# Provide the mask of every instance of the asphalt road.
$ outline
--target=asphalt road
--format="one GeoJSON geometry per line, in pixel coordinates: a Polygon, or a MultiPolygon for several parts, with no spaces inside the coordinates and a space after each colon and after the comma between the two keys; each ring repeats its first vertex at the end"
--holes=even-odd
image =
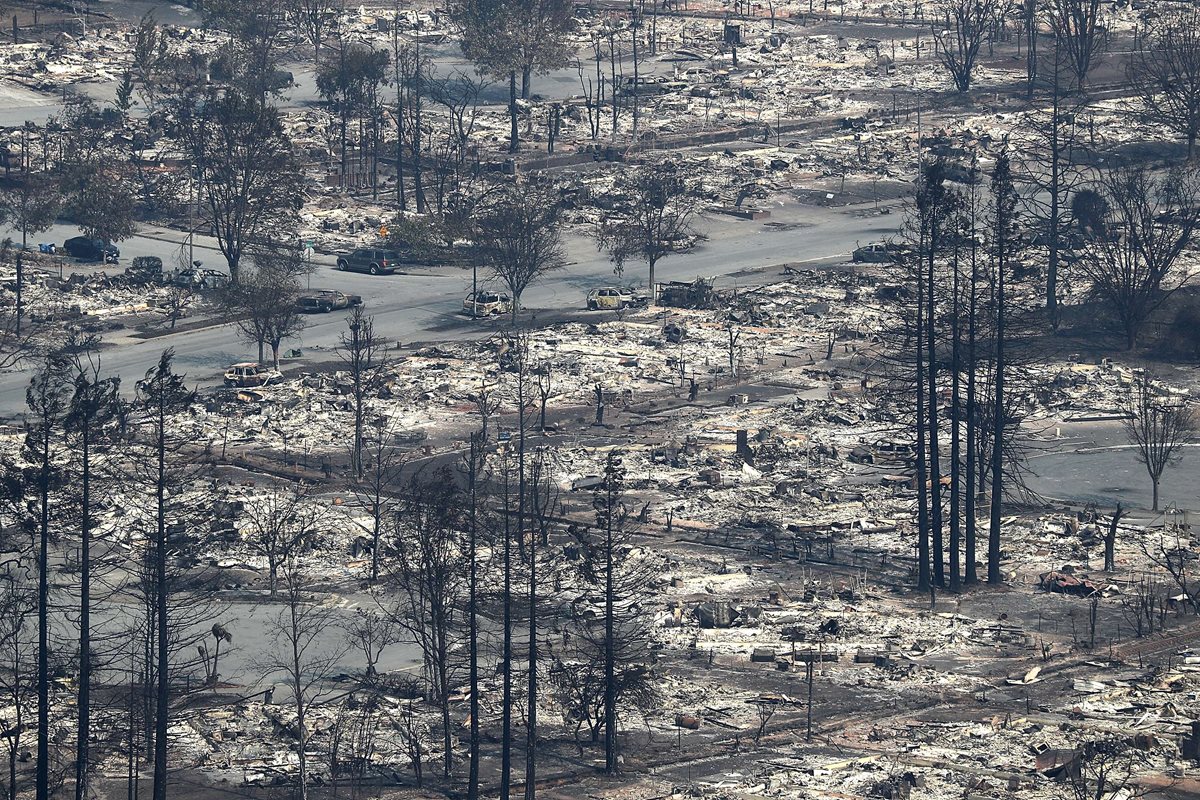
{"type": "MultiPolygon", "coordinates": [[[[1028,481],[1031,489],[1053,500],[1079,504],[1094,503],[1101,509],[1111,509],[1119,500],[1128,508],[1150,509],[1152,502],[1152,486],[1145,467],[1138,459],[1137,452],[1119,423],[1068,423],[1054,426],[1064,438],[1049,445],[1035,443],[1028,463],[1030,470],[1028,481]]],[[[1180,451],[1180,460],[1166,469],[1160,481],[1160,508],[1166,509],[1172,507],[1193,512],[1200,510],[1200,499],[1195,488],[1200,482],[1200,445],[1190,444],[1180,451]]]]}
{"type": "MultiPolygon", "coordinates": [[[[697,277],[716,277],[720,286],[738,282],[738,273],[788,263],[828,260],[852,251],[856,245],[894,234],[900,215],[866,216],[850,211],[791,205],[774,208],[769,220],[749,221],[721,215],[702,218],[697,225],[709,238],[692,252],[664,259],[657,267],[658,280],[691,280],[697,277]]],[[[470,268],[426,268],[412,274],[377,276],[336,271],[333,256],[316,255],[312,288],[334,288],[361,295],[379,334],[398,342],[450,340],[489,335],[500,323],[470,320],[459,313],[472,279],[470,268]]],[[[105,372],[120,375],[126,392],[154,364],[165,347],[175,348],[177,367],[199,386],[213,385],[228,364],[256,358],[256,348],[241,341],[233,326],[216,326],[142,340],[119,334],[109,338],[101,356],[105,372]]],[[[535,324],[539,312],[581,309],[587,290],[616,281],[606,254],[596,252],[594,241],[574,232],[567,239],[569,267],[549,275],[526,291],[522,319],[535,324]]],[[[345,328],[345,311],[311,316],[308,327],[299,338],[284,343],[284,350],[298,346],[304,353],[301,364],[330,359],[345,328]]],[[[121,244],[123,265],[137,255],[157,255],[173,265],[179,252],[179,233],[172,231],[147,231],[121,244]]],[[[0,416],[9,417],[22,412],[29,371],[13,371],[0,375],[0,416]]],[[[207,266],[224,264],[219,254],[197,236],[195,256],[207,266]]],[[[646,283],[645,265],[635,263],[626,266],[625,282],[646,283]]],[[[61,241],[75,232],[63,225],[39,236],[38,241],[61,241]]]]}

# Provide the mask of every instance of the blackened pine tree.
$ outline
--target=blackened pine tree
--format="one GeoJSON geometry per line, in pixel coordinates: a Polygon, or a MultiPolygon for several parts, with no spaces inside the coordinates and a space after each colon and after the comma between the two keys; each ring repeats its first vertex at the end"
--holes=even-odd
{"type": "Polygon", "coordinates": [[[989,539],[988,548],[988,583],[999,583],[1003,581],[1001,566],[1001,508],[1004,490],[1004,455],[1009,426],[1006,414],[1006,333],[1008,306],[1006,281],[1016,249],[1018,202],[1007,151],[1002,151],[997,157],[992,176],[991,190],[992,194],[991,246],[995,277],[994,373],[992,388],[993,414],[989,539]]]}
{"type": "MultiPolygon", "coordinates": [[[[650,654],[645,609],[641,602],[648,585],[649,565],[633,543],[634,523],[625,496],[625,470],[621,453],[614,450],[606,455],[602,482],[593,494],[594,525],[575,528],[577,551],[576,569],[583,585],[583,602],[600,607],[598,621],[580,621],[575,637],[578,643],[575,666],[586,660],[603,667],[596,677],[601,691],[593,737],[603,730],[605,745],[605,771],[612,775],[619,771],[619,728],[622,715],[630,710],[643,708],[654,692],[649,682],[653,660],[650,654]]],[[[593,693],[586,691],[575,693],[584,699],[576,714],[588,715],[586,696],[593,693]]],[[[572,680],[576,687],[589,684],[595,688],[597,681],[572,680]]]]}
{"type": "Polygon", "coordinates": [[[174,350],[168,349],[162,353],[158,362],[137,385],[135,407],[143,416],[150,459],[147,472],[153,497],[149,577],[151,590],[155,647],[154,660],[155,690],[153,740],[153,800],[166,800],[168,784],[167,768],[170,703],[170,647],[172,632],[169,616],[172,575],[168,568],[168,527],[175,499],[181,488],[172,463],[181,454],[185,440],[173,430],[174,416],[189,407],[195,394],[186,387],[183,376],[174,371],[174,350]]]}
{"type": "Polygon", "coordinates": [[[77,458],[79,502],[79,672],[77,684],[77,732],[75,776],[75,800],[88,798],[91,758],[89,744],[91,737],[91,692],[94,655],[91,641],[92,581],[93,574],[92,542],[95,525],[95,502],[94,497],[97,451],[106,445],[118,412],[119,377],[102,377],[100,359],[93,342],[80,342],[72,362],[73,392],[65,418],[65,428],[68,440],[77,458]]]}
{"type": "Polygon", "coordinates": [[[26,395],[29,418],[24,448],[24,459],[32,466],[29,477],[36,506],[36,520],[31,527],[35,533],[37,568],[38,643],[37,650],[37,712],[38,726],[35,782],[37,800],[47,800],[50,794],[50,642],[49,549],[52,536],[53,495],[60,486],[63,478],[60,453],[63,421],[69,405],[70,381],[69,362],[60,351],[48,356],[32,379],[26,395]]]}

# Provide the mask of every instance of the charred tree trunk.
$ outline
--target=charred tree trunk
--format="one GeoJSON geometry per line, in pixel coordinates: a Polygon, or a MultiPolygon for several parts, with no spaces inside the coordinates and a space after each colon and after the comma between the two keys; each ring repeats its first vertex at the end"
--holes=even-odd
{"type": "Polygon", "coordinates": [[[422,166],[422,102],[423,78],[420,57],[419,36],[414,41],[414,64],[413,87],[411,92],[410,101],[413,109],[414,121],[410,137],[412,152],[414,197],[418,213],[425,213],[427,206],[423,185],[422,166]]]}
{"type": "Polygon", "coordinates": [[[1104,543],[1104,571],[1111,572],[1115,570],[1115,544],[1119,523],[1124,513],[1122,503],[1118,502],[1107,530],[1104,543]]]}
{"type": "Polygon", "coordinates": [[[153,800],[167,800],[167,737],[169,706],[168,634],[168,617],[166,514],[166,429],[168,413],[165,396],[160,397],[155,413],[156,435],[155,448],[157,475],[155,490],[155,511],[156,515],[154,567],[157,662],[156,676],[157,680],[156,693],[153,780],[153,800]]]}
{"type": "Polygon", "coordinates": [[[960,396],[961,380],[960,314],[961,310],[959,281],[960,273],[957,251],[954,259],[952,284],[951,333],[952,346],[951,359],[951,386],[950,499],[949,564],[949,589],[958,592],[961,587],[960,565],[961,527],[960,513],[961,509],[960,487],[961,483],[960,461],[961,457],[961,400],[960,396]]]}
{"type": "MultiPolygon", "coordinates": [[[[978,415],[976,382],[977,360],[977,254],[976,245],[972,244],[971,259],[971,277],[969,285],[967,351],[966,424],[965,503],[965,570],[964,581],[967,586],[978,583],[976,546],[977,538],[976,503],[976,445],[978,415]]],[[[974,205],[972,211],[972,240],[975,232],[974,205]]]]}
{"type": "Polygon", "coordinates": [[[997,165],[994,180],[996,187],[996,310],[995,333],[995,371],[993,391],[992,442],[990,473],[991,487],[988,562],[988,583],[1001,583],[1003,579],[1001,568],[1001,509],[1003,493],[1003,452],[1005,436],[1005,398],[1006,272],[1009,255],[1009,238],[1012,221],[1008,197],[1012,189],[1007,160],[1003,155],[997,165]]]}
{"type": "Polygon", "coordinates": [[[916,479],[918,495],[918,541],[917,588],[923,592],[931,587],[930,564],[930,540],[928,476],[926,446],[925,375],[923,338],[924,334],[925,294],[923,285],[922,268],[918,263],[918,284],[915,329],[913,333],[915,343],[916,373],[915,389],[916,449],[916,479]]]}
{"type": "Polygon", "coordinates": [[[77,735],[75,785],[75,800],[85,800],[87,796],[89,753],[91,669],[90,646],[90,607],[91,561],[90,552],[92,525],[91,512],[91,416],[87,409],[82,423],[80,446],[81,466],[81,488],[79,636],[79,671],[77,699],[77,735]]]}
{"type": "Polygon", "coordinates": [[[926,340],[928,351],[927,375],[928,387],[928,423],[929,449],[931,550],[934,583],[940,588],[945,585],[942,508],[941,499],[940,451],[938,414],[939,404],[937,383],[936,294],[936,256],[940,246],[938,220],[931,213],[928,261],[927,290],[927,305],[925,310],[926,340]]]}
{"type": "Polygon", "coordinates": [[[38,482],[38,622],[37,689],[37,715],[36,800],[49,800],[49,738],[50,734],[49,713],[49,608],[48,561],[51,470],[51,429],[52,419],[47,415],[42,418],[39,445],[40,464],[38,482]]]}
{"type": "Polygon", "coordinates": [[[473,434],[470,441],[468,484],[470,507],[469,511],[468,570],[469,679],[470,695],[470,746],[467,800],[478,800],[479,793],[480,737],[479,719],[478,626],[477,603],[478,594],[477,573],[477,499],[479,458],[483,444],[482,436],[473,434]]]}
{"type": "Polygon", "coordinates": [[[618,127],[618,85],[616,69],[616,57],[615,32],[610,32],[609,36],[610,48],[610,88],[612,112],[612,119],[611,140],[615,145],[618,127]]]}
{"type": "MultiPolygon", "coordinates": [[[[510,800],[511,782],[512,715],[512,676],[511,671],[512,649],[512,566],[511,539],[512,535],[509,515],[511,500],[509,488],[509,472],[506,464],[504,482],[503,603],[502,657],[503,680],[502,691],[502,715],[501,770],[499,792],[500,800],[510,800]]],[[[511,85],[515,87],[515,72],[514,79],[511,85]]]]}
{"type": "Polygon", "coordinates": [[[1062,180],[1061,159],[1061,136],[1062,117],[1060,110],[1060,91],[1058,57],[1056,52],[1055,59],[1053,88],[1052,93],[1050,159],[1050,199],[1048,255],[1045,302],[1048,317],[1052,326],[1057,328],[1059,320],[1059,313],[1057,305],[1057,282],[1060,259],[1059,224],[1061,209],[1062,180]]]}
{"type": "Polygon", "coordinates": [[[510,126],[510,140],[509,149],[510,153],[514,153],[518,152],[519,146],[519,137],[517,107],[517,94],[516,71],[511,69],[509,75],[509,104],[510,126]]]}
{"type": "MultiPolygon", "coordinates": [[[[605,546],[605,632],[604,665],[605,687],[604,698],[605,754],[605,770],[607,774],[616,774],[618,765],[617,738],[617,693],[615,669],[616,652],[615,637],[615,614],[614,555],[613,550],[615,546],[612,513],[606,514],[605,546]]],[[[609,495],[609,509],[614,505],[614,488],[611,476],[606,476],[609,484],[606,491],[609,495]]]]}
{"type": "Polygon", "coordinates": [[[528,612],[529,618],[528,649],[527,724],[525,787],[524,800],[534,800],[536,792],[537,760],[536,755],[538,732],[537,706],[538,696],[537,666],[538,660],[537,635],[537,561],[538,537],[534,534],[530,539],[529,557],[530,561],[529,578],[528,612]]]}

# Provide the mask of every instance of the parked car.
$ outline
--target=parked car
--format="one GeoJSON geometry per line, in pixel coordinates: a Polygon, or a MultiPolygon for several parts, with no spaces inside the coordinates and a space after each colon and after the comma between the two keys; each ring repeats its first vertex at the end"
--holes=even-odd
{"type": "Polygon", "coordinates": [[[483,290],[476,293],[469,294],[463,302],[463,313],[476,318],[480,317],[498,315],[510,312],[512,307],[511,298],[506,294],[488,290],[483,290]]]}
{"type": "Polygon", "coordinates": [[[229,387],[247,388],[264,386],[282,379],[282,375],[278,370],[253,362],[246,362],[232,365],[227,369],[224,375],[224,386],[229,387]]]}
{"type": "Polygon", "coordinates": [[[327,300],[331,305],[331,310],[337,310],[346,309],[361,305],[363,301],[361,296],[353,294],[348,294],[335,290],[317,290],[314,295],[320,299],[327,300]]]}
{"type": "Polygon", "coordinates": [[[889,263],[899,259],[902,249],[894,243],[882,242],[862,246],[853,251],[852,258],[855,263],[889,263]]]}
{"type": "Polygon", "coordinates": [[[65,240],[63,247],[64,251],[70,256],[81,261],[102,261],[106,263],[116,263],[120,256],[120,250],[114,245],[99,239],[93,239],[88,237],[80,236],[65,240]]]}
{"type": "Polygon", "coordinates": [[[587,310],[618,310],[627,308],[638,304],[639,300],[631,289],[618,287],[604,287],[591,290],[587,296],[587,310]]]}
{"type": "Polygon", "coordinates": [[[334,307],[333,303],[330,299],[322,297],[318,295],[307,295],[297,298],[296,303],[297,310],[303,313],[328,313],[332,311],[334,307]]]}
{"type": "Polygon", "coordinates": [[[366,272],[372,275],[393,274],[401,260],[399,252],[392,250],[365,248],[359,248],[347,255],[339,256],[337,260],[337,269],[344,271],[366,272]]]}

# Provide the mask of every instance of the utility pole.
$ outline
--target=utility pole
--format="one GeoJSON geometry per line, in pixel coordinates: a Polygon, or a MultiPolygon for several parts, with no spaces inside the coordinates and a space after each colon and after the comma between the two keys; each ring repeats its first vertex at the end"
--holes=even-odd
{"type": "Polygon", "coordinates": [[[15,334],[18,340],[21,334],[21,328],[23,316],[23,300],[22,296],[23,284],[23,251],[19,249],[16,255],[16,311],[15,334]]]}
{"type": "Polygon", "coordinates": [[[195,202],[190,204],[190,218],[188,242],[189,252],[189,264],[195,265],[194,252],[194,235],[196,228],[196,217],[199,206],[200,198],[199,167],[196,165],[192,165],[195,189],[195,202]]]}

